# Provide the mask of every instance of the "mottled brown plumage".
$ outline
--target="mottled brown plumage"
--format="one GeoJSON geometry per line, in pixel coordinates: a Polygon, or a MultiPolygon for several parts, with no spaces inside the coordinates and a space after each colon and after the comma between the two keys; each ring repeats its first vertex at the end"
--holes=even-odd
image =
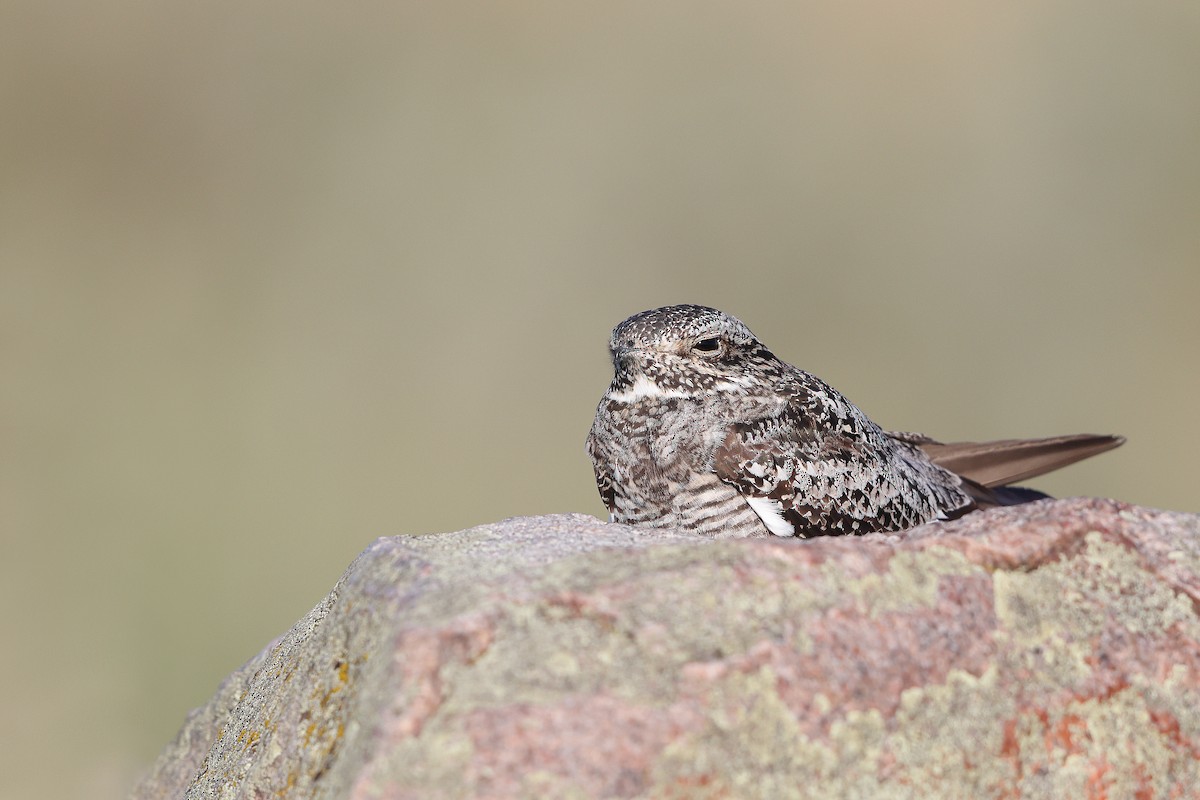
{"type": "Polygon", "coordinates": [[[1046,495],[1007,484],[1044,473],[1122,444],[1121,437],[1084,435],[1035,440],[943,444],[923,435],[885,432],[840,393],[811,374],[778,360],[737,318],[703,306],[683,305],[654,309],[630,317],[615,328],[609,343],[616,375],[599,406],[587,443],[599,490],[613,521],[645,526],[682,528],[713,537],[838,535],[900,530],[933,520],[953,518],[980,508],[1026,502],[1046,495]]]}

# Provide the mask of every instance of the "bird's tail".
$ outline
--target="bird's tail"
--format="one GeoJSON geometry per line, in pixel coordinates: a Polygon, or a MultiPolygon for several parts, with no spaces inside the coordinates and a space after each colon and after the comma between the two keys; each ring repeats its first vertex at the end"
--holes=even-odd
{"type": "Polygon", "coordinates": [[[1122,436],[1079,434],[1039,439],[1005,440],[978,443],[974,442],[942,443],[929,441],[917,444],[934,463],[986,488],[1001,487],[1052,471],[1119,446],[1125,441],[1122,436]]]}

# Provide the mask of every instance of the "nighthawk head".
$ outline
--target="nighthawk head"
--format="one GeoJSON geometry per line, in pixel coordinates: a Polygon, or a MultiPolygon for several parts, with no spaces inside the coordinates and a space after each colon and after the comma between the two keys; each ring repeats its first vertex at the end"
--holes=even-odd
{"type": "Polygon", "coordinates": [[[730,391],[742,392],[778,369],[780,363],[739,319],[712,308],[695,305],[674,305],[645,311],[627,318],[613,330],[610,345],[615,374],[607,396],[614,400],[628,402],[655,397],[693,397],[713,392],[730,391]]]}

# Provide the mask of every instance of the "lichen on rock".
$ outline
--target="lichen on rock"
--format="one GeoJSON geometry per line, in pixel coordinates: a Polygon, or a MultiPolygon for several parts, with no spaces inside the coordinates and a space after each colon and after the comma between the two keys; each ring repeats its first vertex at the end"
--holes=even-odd
{"type": "Polygon", "coordinates": [[[380,539],[358,557],[328,597],[290,631],[229,677],[210,703],[194,712],[134,793],[135,798],[744,797],[800,798],[1183,797],[1200,783],[1200,517],[1076,498],[999,509],[898,534],[806,540],[715,540],[606,524],[580,514],[518,518],[455,533],[380,539]]]}

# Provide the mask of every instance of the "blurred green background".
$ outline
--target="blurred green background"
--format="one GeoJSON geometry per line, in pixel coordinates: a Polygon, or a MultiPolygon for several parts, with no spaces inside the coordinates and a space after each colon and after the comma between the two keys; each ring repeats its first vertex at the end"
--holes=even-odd
{"type": "Polygon", "coordinates": [[[1117,431],[1131,437],[1127,447],[1037,483],[1053,493],[1100,495],[1195,512],[1200,384],[1200,4],[1190,2],[845,3],[382,4],[117,2],[93,5],[11,0],[0,13],[0,518],[6,727],[0,797],[118,797],[222,678],[313,606],[375,536],[457,529],[514,515],[601,510],[581,444],[610,373],[604,347],[610,327],[632,312],[677,301],[712,304],[742,317],[779,355],[830,380],[884,425],[952,439],[1117,431]]]}

